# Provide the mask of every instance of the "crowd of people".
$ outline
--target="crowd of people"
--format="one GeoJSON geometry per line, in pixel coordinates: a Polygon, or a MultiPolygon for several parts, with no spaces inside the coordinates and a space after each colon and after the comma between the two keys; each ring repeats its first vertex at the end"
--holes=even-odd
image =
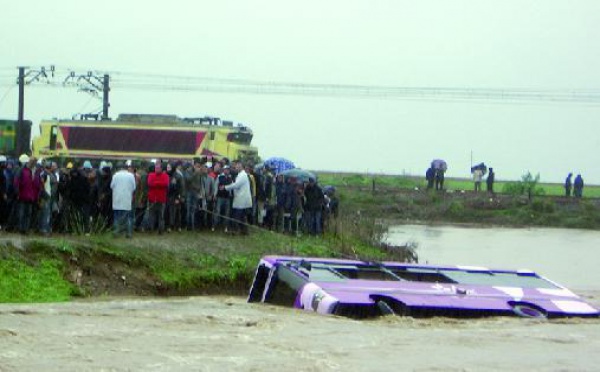
{"type": "Polygon", "coordinates": [[[234,234],[247,234],[249,226],[253,225],[283,233],[320,235],[327,220],[332,216],[337,216],[338,201],[333,187],[323,190],[314,177],[305,180],[276,174],[270,167],[255,168],[242,162],[205,158],[194,161],[120,161],[113,164],[105,160],[93,165],[90,160],[67,163],[61,166],[56,162],[40,160],[23,154],[16,163],[0,155],[0,227],[5,230],[23,233],[38,232],[46,236],[54,232],[87,234],[112,228],[115,235],[132,236],[134,231],[154,231],[159,234],[189,230],[221,231],[234,234]]]}

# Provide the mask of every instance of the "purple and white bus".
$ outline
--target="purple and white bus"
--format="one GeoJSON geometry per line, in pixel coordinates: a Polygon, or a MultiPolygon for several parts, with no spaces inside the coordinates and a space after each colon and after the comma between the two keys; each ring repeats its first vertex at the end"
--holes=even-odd
{"type": "Polygon", "coordinates": [[[356,318],[363,318],[394,314],[416,317],[447,316],[456,317],[473,317],[513,315],[538,318],[571,317],[599,317],[600,311],[566,288],[529,270],[493,270],[483,267],[461,266],[439,266],[392,262],[367,262],[355,260],[292,257],[286,256],[265,256],[259,262],[248,298],[248,302],[262,302],[294,307],[323,314],[331,314],[356,318]]]}

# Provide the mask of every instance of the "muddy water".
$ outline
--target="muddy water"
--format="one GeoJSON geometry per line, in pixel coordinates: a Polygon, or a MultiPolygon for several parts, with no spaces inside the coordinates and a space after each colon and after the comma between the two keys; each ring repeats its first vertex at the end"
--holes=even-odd
{"type": "MultiPolygon", "coordinates": [[[[583,319],[542,321],[517,318],[494,318],[473,320],[392,318],[364,321],[322,316],[286,308],[246,303],[243,297],[194,297],[171,299],[139,299],[123,298],[55,304],[0,305],[0,371],[129,371],[273,371],[544,371],[600,371],[600,320],[583,319]]],[[[454,240],[467,251],[459,254],[458,247],[454,252],[462,263],[513,267],[514,262],[505,257],[512,251],[504,249],[495,257],[488,249],[487,256],[469,253],[469,244],[460,244],[460,232],[443,228],[439,231],[423,227],[399,227],[394,233],[402,241],[407,235],[419,242],[421,256],[437,262],[439,256],[446,263],[457,262],[454,255],[444,253],[454,240]]],[[[570,263],[572,281],[591,302],[600,306],[600,284],[593,275],[581,278],[575,274],[589,263],[581,263],[580,268],[564,254],[561,262],[570,263]]],[[[544,253],[529,252],[536,260],[533,264],[522,258],[525,264],[554,278],[560,271],[549,273],[555,265],[540,265],[544,253]]],[[[512,250],[532,246],[537,241],[525,234],[528,244],[515,238],[508,246],[512,250]]],[[[478,237],[481,247],[493,247],[483,237],[478,237]]],[[[550,232],[543,231],[536,234],[542,242],[550,232]]],[[[485,237],[506,232],[486,230],[485,237]]],[[[474,230],[469,228],[462,239],[470,238],[474,230]]]]}
{"type": "Polygon", "coordinates": [[[476,265],[492,268],[523,269],[530,269],[572,289],[583,289],[600,290],[600,231],[569,229],[527,228],[471,228],[448,226],[404,225],[390,228],[387,239],[399,245],[412,240],[418,244],[417,252],[421,263],[476,265]]]}

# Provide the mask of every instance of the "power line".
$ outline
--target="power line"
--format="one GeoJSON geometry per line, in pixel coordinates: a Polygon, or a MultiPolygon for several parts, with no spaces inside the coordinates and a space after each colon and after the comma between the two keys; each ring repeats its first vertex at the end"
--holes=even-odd
{"type": "Polygon", "coordinates": [[[544,102],[559,103],[579,103],[596,104],[600,103],[600,89],[548,89],[502,88],[440,87],[413,87],[347,84],[334,84],[266,81],[235,78],[213,78],[194,76],[184,76],[113,71],[106,72],[88,71],[84,74],[74,73],[75,69],[52,67],[52,78],[48,78],[48,70],[41,70],[44,85],[48,87],[56,87],[75,86],[81,91],[97,94],[100,89],[99,75],[110,75],[110,84],[112,88],[127,90],[154,91],[162,92],[167,91],[264,95],[323,97],[369,99],[394,99],[424,101],[473,101],[510,104],[544,102]],[[68,77],[61,81],[54,78],[55,75],[68,77]]]}

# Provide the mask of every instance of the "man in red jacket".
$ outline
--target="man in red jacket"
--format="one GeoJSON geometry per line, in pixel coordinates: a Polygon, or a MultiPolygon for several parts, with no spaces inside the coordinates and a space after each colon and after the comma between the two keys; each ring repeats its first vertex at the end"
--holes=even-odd
{"type": "Polygon", "coordinates": [[[158,220],[158,230],[159,234],[163,234],[165,227],[164,217],[169,183],[169,177],[167,173],[163,172],[162,164],[159,160],[155,166],[155,171],[148,174],[147,182],[148,188],[149,217],[150,229],[153,230],[158,220]]]}
{"type": "Polygon", "coordinates": [[[38,199],[40,192],[40,178],[35,169],[37,159],[34,157],[29,158],[25,153],[18,158],[22,166],[22,167],[17,173],[14,179],[14,186],[17,193],[18,207],[18,216],[19,232],[23,234],[27,234],[32,224],[32,217],[34,205],[38,204],[38,199]]]}

